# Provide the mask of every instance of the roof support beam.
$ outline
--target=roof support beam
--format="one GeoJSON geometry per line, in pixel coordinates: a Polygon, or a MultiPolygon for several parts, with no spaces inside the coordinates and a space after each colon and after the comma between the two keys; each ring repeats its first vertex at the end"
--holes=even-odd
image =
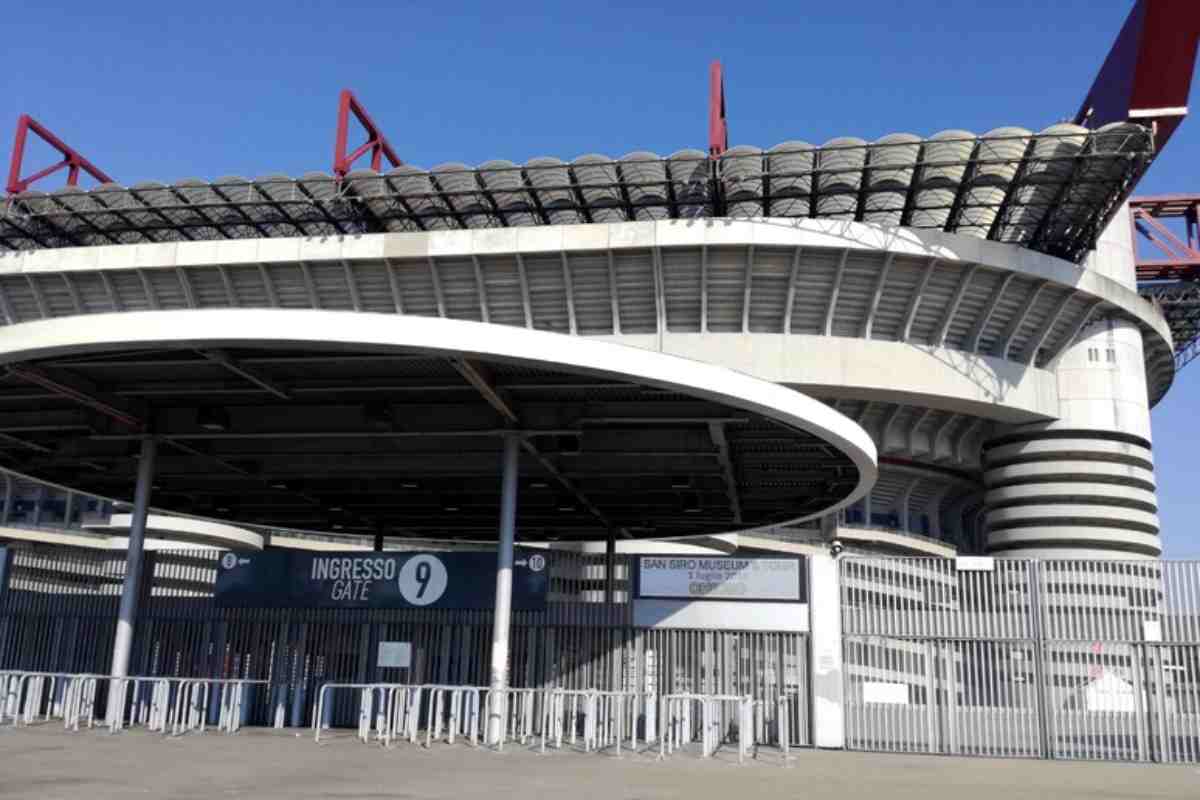
{"type": "Polygon", "coordinates": [[[708,426],[713,442],[717,449],[717,457],[720,464],[728,498],[735,523],[742,524],[742,515],[739,495],[724,424],[720,422],[709,422],[708,426]]]}
{"type": "Polygon", "coordinates": [[[207,359],[224,367],[228,370],[282,400],[291,400],[292,396],[286,389],[254,369],[241,364],[223,349],[205,349],[198,352],[207,359]]]}
{"type": "Polygon", "coordinates": [[[25,364],[12,364],[7,367],[8,374],[34,384],[91,409],[127,426],[139,430],[147,429],[147,422],[142,413],[130,407],[129,402],[103,393],[85,379],[59,371],[52,374],[36,366],[25,364]]]}
{"type": "Polygon", "coordinates": [[[797,280],[799,274],[800,268],[802,248],[794,248],[791,271],[785,303],[785,312],[783,329],[783,333],[787,334],[791,333],[794,303],[795,299],[797,280]]]}
{"type": "MultiPolygon", "coordinates": [[[[385,267],[388,273],[389,283],[394,309],[396,314],[404,314],[402,293],[396,266],[389,260],[385,258],[385,267]]],[[[487,321],[486,311],[483,320],[487,321]]]]}
{"type": "Polygon", "coordinates": [[[832,335],[832,327],[837,303],[843,278],[849,250],[844,248],[835,275],[828,303],[824,328],[824,335],[828,336],[832,335]]]}
{"type": "Polygon", "coordinates": [[[359,290],[354,275],[353,269],[350,263],[346,260],[342,258],[341,263],[343,267],[345,279],[350,297],[353,310],[357,312],[362,310],[359,290]]]}
{"type": "Polygon", "coordinates": [[[974,277],[979,272],[979,265],[975,264],[967,269],[960,280],[954,296],[947,308],[934,343],[939,347],[943,347],[953,321],[974,277]]]}
{"type": "Polygon", "coordinates": [[[905,488],[897,498],[897,507],[899,519],[899,528],[905,531],[909,531],[909,524],[910,516],[909,512],[912,496],[916,487],[921,483],[922,477],[913,477],[905,488]]]}
{"type": "MultiPolygon", "coordinates": [[[[484,366],[467,359],[450,359],[451,364],[511,426],[520,425],[519,413],[512,401],[503,395],[502,391],[496,387],[493,379],[484,366]]],[[[522,447],[568,492],[590,513],[606,527],[614,528],[607,518],[552,461],[540,452],[529,436],[525,435],[521,439],[522,447]]],[[[625,538],[631,538],[628,530],[624,528],[618,528],[625,538]]]]}
{"type": "Polygon", "coordinates": [[[892,412],[889,414],[881,428],[879,446],[879,452],[889,452],[891,448],[889,446],[889,435],[892,428],[902,412],[906,407],[902,404],[897,404],[892,412]]]}
{"type": "Polygon", "coordinates": [[[984,313],[980,317],[968,337],[967,346],[970,352],[978,353],[983,334],[1006,290],[1016,276],[1016,272],[1009,272],[995,288],[984,309],[984,313]]]}
{"type": "Polygon", "coordinates": [[[481,320],[486,323],[490,322],[490,312],[488,306],[488,299],[480,261],[477,255],[472,252],[471,257],[476,286],[477,301],[480,308],[481,320]]]}
{"type": "Polygon", "coordinates": [[[573,279],[567,254],[565,250],[560,252],[566,299],[568,313],[569,329],[569,333],[574,336],[577,332],[577,321],[573,288],[573,279]]]}
{"type": "Polygon", "coordinates": [[[278,294],[268,268],[265,264],[259,263],[258,265],[260,274],[268,300],[270,308],[279,308],[279,303],[278,294]]]}
{"type": "Polygon", "coordinates": [[[298,263],[301,270],[303,279],[309,299],[310,305],[313,309],[321,309],[320,302],[308,262],[300,261],[298,263]]]}
{"type": "Polygon", "coordinates": [[[708,332],[708,301],[707,297],[708,293],[707,289],[708,267],[708,245],[701,245],[701,252],[700,298],[700,330],[703,334],[708,332]]]}
{"type": "Polygon", "coordinates": [[[39,313],[40,319],[49,319],[50,317],[48,306],[41,288],[38,284],[35,275],[31,273],[26,273],[25,277],[35,300],[39,313]]]}
{"type": "Polygon", "coordinates": [[[614,526],[602,512],[594,506],[576,485],[552,462],[545,455],[540,452],[528,438],[522,438],[522,446],[557,482],[579,502],[582,507],[590,513],[607,528],[615,529],[625,538],[632,538],[627,528],[614,526]]]}
{"type": "Polygon", "coordinates": [[[1103,305],[1103,300],[1095,300],[1087,306],[1072,329],[1047,356],[1046,365],[1049,369],[1055,366],[1068,347],[1073,344],[1086,326],[1091,322],[1099,308],[1103,305]]]}
{"type": "MultiPolygon", "coordinates": [[[[909,429],[908,436],[908,446],[910,456],[915,457],[917,453],[916,444],[916,437],[919,429],[928,417],[933,413],[933,409],[927,407],[922,413],[915,418],[909,429]]],[[[929,451],[932,452],[932,444],[929,451]]]]}
{"type": "Polygon", "coordinates": [[[218,265],[217,269],[226,292],[228,301],[232,307],[238,307],[240,304],[228,271],[225,265],[218,265]]]}
{"type": "Polygon", "coordinates": [[[956,461],[960,464],[964,464],[968,463],[967,459],[964,453],[964,448],[969,439],[973,435],[983,426],[984,422],[983,418],[977,418],[962,429],[957,438],[954,445],[954,450],[956,461]]]}
{"type": "Polygon", "coordinates": [[[910,338],[912,328],[918,311],[923,294],[931,278],[937,262],[937,258],[930,258],[921,279],[913,291],[901,336],[901,341],[908,342],[910,338]]]}
{"type": "Polygon", "coordinates": [[[1036,365],[1037,354],[1052,333],[1055,326],[1058,322],[1075,295],[1075,291],[1069,291],[1052,314],[1048,315],[1041,328],[1031,340],[1031,344],[1027,349],[1025,362],[1030,365],[1036,365]]]}
{"type": "Polygon", "coordinates": [[[160,307],[156,293],[150,280],[145,270],[140,269],[136,270],[142,284],[147,301],[147,306],[152,310],[156,310],[160,307]]]}
{"type": "Polygon", "coordinates": [[[70,273],[63,272],[61,275],[65,287],[72,300],[72,305],[76,314],[80,315],[84,313],[84,309],[78,288],[70,277],[70,273]]]}
{"type": "MultiPolygon", "coordinates": [[[[529,286],[527,274],[522,255],[518,252],[515,256],[518,270],[518,274],[521,294],[525,328],[532,328],[533,324],[529,286]]],[[[444,305],[441,301],[440,286],[439,287],[439,307],[443,316],[445,316],[444,305]]]]}
{"type": "Polygon", "coordinates": [[[1041,293],[1048,286],[1047,281],[1043,280],[1036,283],[1020,312],[1012,320],[1003,337],[998,354],[1001,358],[1008,359],[1011,346],[1025,321],[1039,298],[1041,293]]]}
{"type": "Polygon", "coordinates": [[[939,446],[943,437],[955,423],[961,419],[958,415],[951,412],[947,414],[946,418],[938,427],[931,436],[931,448],[930,455],[934,461],[941,461],[953,455],[953,447],[949,445],[945,457],[939,451],[939,446]]]}
{"type": "Polygon", "coordinates": [[[750,315],[755,248],[752,243],[747,249],[747,257],[744,278],[743,312],[742,327],[743,333],[750,333],[750,315]]]}
{"type": "Polygon", "coordinates": [[[122,303],[118,294],[107,271],[102,270],[98,273],[104,287],[113,311],[118,312],[124,310],[122,303]]]}
{"type": "Polygon", "coordinates": [[[867,313],[863,333],[863,339],[871,340],[873,324],[877,309],[880,302],[892,263],[894,259],[894,253],[890,252],[885,257],[867,313]]]}
{"type": "Polygon", "coordinates": [[[468,359],[460,359],[456,358],[448,360],[450,364],[469,383],[475,388],[489,405],[509,423],[513,425],[520,425],[519,416],[514,406],[495,385],[493,378],[484,366],[468,359]]]}
{"type": "Polygon", "coordinates": [[[176,269],[179,282],[189,309],[197,308],[197,304],[194,292],[187,274],[187,268],[179,265],[176,269]]]}
{"type": "Polygon", "coordinates": [[[607,253],[608,267],[609,286],[613,331],[614,335],[620,335],[622,332],[621,328],[619,302],[618,283],[616,277],[615,261],[613,252],[610,248],[607,253]]]}

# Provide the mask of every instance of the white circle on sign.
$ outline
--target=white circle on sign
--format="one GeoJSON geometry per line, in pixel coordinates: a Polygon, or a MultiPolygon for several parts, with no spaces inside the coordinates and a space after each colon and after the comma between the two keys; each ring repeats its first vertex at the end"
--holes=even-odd
{"type": "Polygon", "coordinates": [[[425,606],[437,601],[445,592],[448,582],[448,573],[442,561],[434,555],[420,555],[409,559],[401,568],[398,578],[398,587],[403,598],[412,605],[425,606]]]}
{"type": "Polygon", "coordinates": [[[225,569],[233,569],[237,564],[237,557],[234,553],[230,552],[224,555],[222,559],[222,564],[225,569]]]}
{"type": "Polygon", "coordinates": [[[545,568],[546,562],[545,557],[539,554],[535,554],[529,558],[529,567],[532,572],[540,572],[545,568]]]}

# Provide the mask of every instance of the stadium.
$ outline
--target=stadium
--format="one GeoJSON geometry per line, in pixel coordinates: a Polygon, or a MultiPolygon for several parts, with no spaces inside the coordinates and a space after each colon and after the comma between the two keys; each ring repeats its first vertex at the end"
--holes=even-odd
{"type": "Polygon", "coordinates": [[[484,705],[489,740],[564,713],[519,690],[610,693],[587,710],[597,744],[652,738],[693,712],[644,698],[702,695],[762,743],[961,753],[1195,761],[1200,758],[1200,616],[1182,597],[1200,589],[1200,572],[1161,561],[1150,413],[1196,348],[1195,296],[1185,264],[1139,259],[1137,233],[1173,238],[1159,219],[1196,216],[1197,198],[1136,198],[1137,185],[1185,116],[1200,17],[1188,4],[1141,0],[1072,120],[1033,129],[1015,126],[729,147],[721,66],[711,67],[709,148],[418,167],[404,163],[353,92],[341,94],[332,171],[121,185],[34,119],[20,118],[0,229],[0,442],[6,485],[0,532],[0,668],[11,670],[9,713],[40,713],[87,695],[80,675],[107,674],[108,723],[135,724],[143,679],[250,681],[242,722],[264,725],[357,724],[371,685],[490,687],[446,702],[484,705]],[[339,584],[316,605],[273,579],[294,569],[339,584]],[[31,134],[62,153],[62,163],[27,175],[21,157],[31,134]],[[70,173],[67,187],[42,191],[37,183],[58,169],[70,173]],[[322,706],[322,683],[353,684],[322,706]],[[384,659],[393,642],[410,646],[402,662],[384,659]],[[447,594],[422,608],[429,585],[447,594]]]}

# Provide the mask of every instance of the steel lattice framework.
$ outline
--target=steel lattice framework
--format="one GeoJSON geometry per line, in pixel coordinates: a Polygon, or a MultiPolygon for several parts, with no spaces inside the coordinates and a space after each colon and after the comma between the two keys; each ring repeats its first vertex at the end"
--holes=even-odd
{"type": "Polygon", "coordinates": [[[555,159],[534,159],[524,165],[492,161],[476,169],[457,164],[425,170],[403,165],[385,173],[359,169],[344,177],[312,172],[297,179],[284,176],[138,184],[129,188],[107,183],[87,192],[71,186],[51,193],[27,192],[11,196],[0,215],[0,248],[10,250],[190,240],[339,235],[378,231],[407,231],[723,217],[821,218],[941,230],[1012,243],[1073,260],[1081,259],[1152,160],[1154,147],[1150,130],[1132,123],[1115,123],[1093,132],[1077,126],[1053,126],[1040,134],[1009,127],[978,137],[962,132],[925,139],[899,134],[871,143],[839,139],[820,147],[792,141],[764,151],[742,145],[713,158],[698,150],[680,151],[667,158],[639,152],[618,160],[586,155],[569,164],[555,159]]]}

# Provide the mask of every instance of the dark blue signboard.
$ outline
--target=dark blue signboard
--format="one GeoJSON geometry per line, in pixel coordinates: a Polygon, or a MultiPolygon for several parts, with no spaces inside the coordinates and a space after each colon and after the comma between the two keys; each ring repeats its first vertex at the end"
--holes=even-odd
{"type": "MultiPolygon", "coordinates": [[[[357,551],[345,552],[325,552],[274,550],[253,553],[224,553],[219,562],[214,601],[219,608],[415,608],[489,609],[495,605],[496,554],[485,552],[434,553],[357,551]]],[[[518,549],[514,558],[512,604],[514,611],[542,610],[545,606],[549,580],[547,561],[543,554],[518,549]]]]}

